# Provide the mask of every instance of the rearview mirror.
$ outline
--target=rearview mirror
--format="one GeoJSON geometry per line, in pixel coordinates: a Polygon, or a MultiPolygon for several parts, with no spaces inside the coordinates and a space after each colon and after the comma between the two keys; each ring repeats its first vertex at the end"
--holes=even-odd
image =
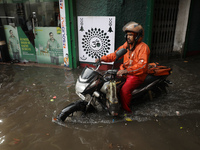
{"type": "Polygon", "coordinates": [[[116,60],[117,60],[125,54],[127,53],[127,50],[123,48],[123,49],[118,50],[116,53],[116,60]]]}

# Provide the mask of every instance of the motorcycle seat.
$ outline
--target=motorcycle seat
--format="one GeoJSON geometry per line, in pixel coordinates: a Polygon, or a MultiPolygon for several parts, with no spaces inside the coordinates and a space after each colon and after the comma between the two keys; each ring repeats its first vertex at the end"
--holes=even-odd
{"type": "Polygon", "coordinates": [[[156,76],[148,74],[145,79],[144,82],[138,87],[143,87],[151,83],[156,80],[161,78],[163,76],[156,76]]]}
{"type": "Polygon", "coordinates": [[[160,79],[164,77],[162,76],[156,76],[148,74],[143,83],[138,87],[134,90],[133,89],[132,95],[134,95],[138,93],[142,90],[145,90],[150,88],[151,86],[150,82],[151,83],[152,83],[157,80],[160,81],[157,79],[160,79]]]}

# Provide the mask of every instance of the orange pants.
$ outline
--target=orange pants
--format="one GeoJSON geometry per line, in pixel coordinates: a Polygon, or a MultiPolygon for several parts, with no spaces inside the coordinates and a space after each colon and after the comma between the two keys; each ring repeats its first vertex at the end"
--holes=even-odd
{"type": "Polygon", "coordinates": [[[131,92],[141,84],[144,82],[138,78],[140,77],[128,75],[126,81],[122,87],[120,92],[120,96],[122,104],[123,109],[129,112],[131,112],[130,106],[131,98],[132,97],[131,92]]]}

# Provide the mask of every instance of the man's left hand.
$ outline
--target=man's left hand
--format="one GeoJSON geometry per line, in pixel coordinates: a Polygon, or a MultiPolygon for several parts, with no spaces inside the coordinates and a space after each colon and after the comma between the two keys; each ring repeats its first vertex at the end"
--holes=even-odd
{"type": "Polygon", "coordinates": [[[123,74],[127,74],[129,72],[126,70],[119,70],[117,73],[118,76],[122,76],[123,74]]]}

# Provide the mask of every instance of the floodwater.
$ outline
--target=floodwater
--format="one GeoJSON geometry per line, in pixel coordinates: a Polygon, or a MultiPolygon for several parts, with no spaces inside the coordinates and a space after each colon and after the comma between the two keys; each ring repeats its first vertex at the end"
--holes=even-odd
{"type": "Polygon", "coordinates": [[[74,91],[76,81],[81,69],[71,70],[30,66],[9,65],[3,64],[0,65],[0,150],[67,150],[75,150],[79,149],[84,150],[126,150],[128,149],[135,150],[195,150],[200,149],[200,70],[200,57],[193,57],[186,60],[171,60],[164,63],[173,67],[173,74],[168,78],[173,83],[169,88],[169,93],[158,98],[133,107],[133,115],[130,117],[132,121],[127,121],[122,118],[114,119],[109,116],[103,116],[103,114],[91,114],[87,119],[81,118],[79,121],[65,122],[64,126],[52,122],[52,117],[58,114],[63,107],[74,101],[79,100],[74,91]]]}

